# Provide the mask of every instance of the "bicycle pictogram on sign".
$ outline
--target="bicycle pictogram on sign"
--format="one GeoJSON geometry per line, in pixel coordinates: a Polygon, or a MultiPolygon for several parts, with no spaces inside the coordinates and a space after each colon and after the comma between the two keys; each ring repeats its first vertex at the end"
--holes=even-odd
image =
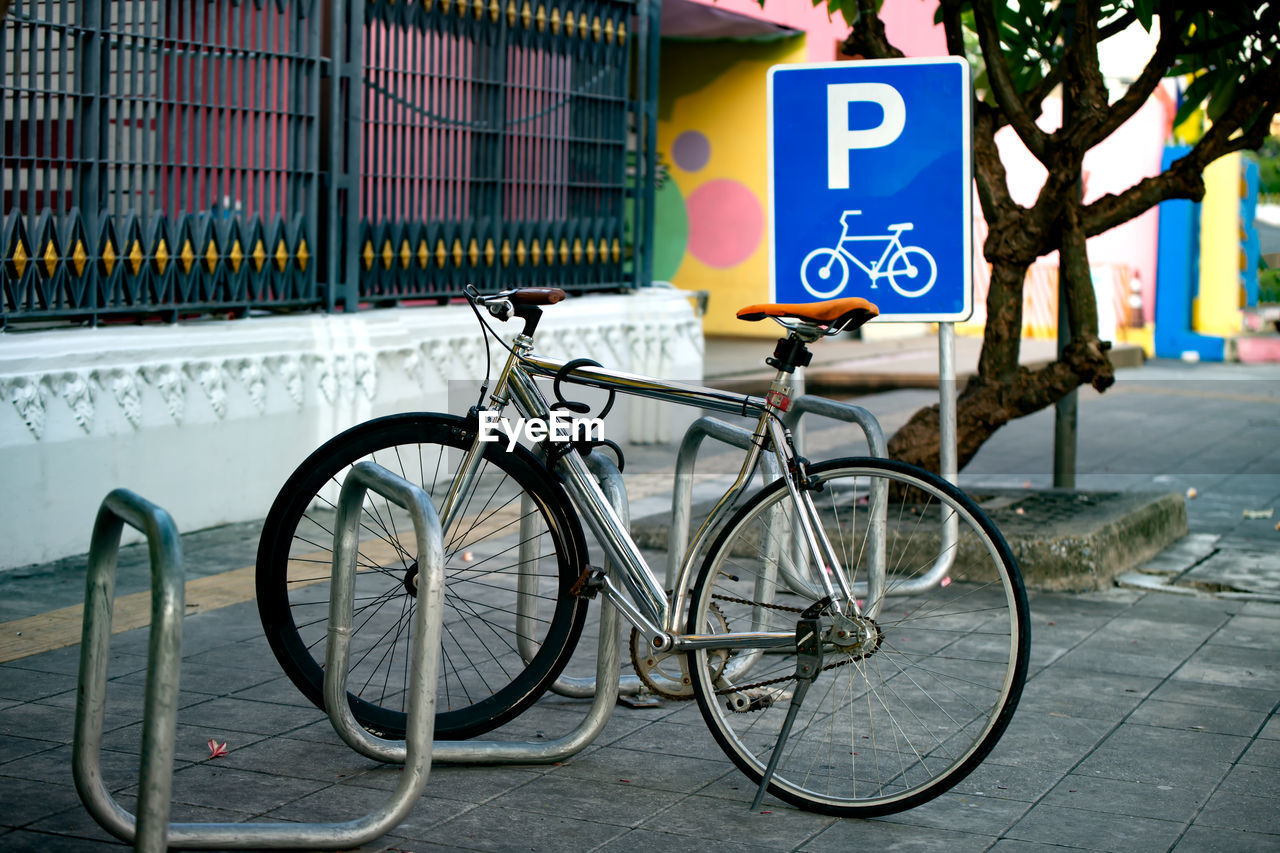
{"type": "Polygon", "coordinates": [[[919,246],[903,246],[900,235],[914,227],[909,221],[888,226],[889,234],[865,235],[850,234],[849,217],[862,214],[860,210],[845,210],[841,216],[841,235],[834,248],[818,248],[806,255],[801,264],[801,282],[808,293],[819,299],[835,297],[844,290],[849,280],[849,262],[853,263],[869,276],[872,289],[877,288],[880,278],[887,278],[891,287],[902,296],[910,298],[922,296],[931,289],[937,279],[937,265],[931,254],[919,246]],[[869,265],[852,253],[846,245],[855,242],[885,242],[886,246],[878,258],[869,265]]]}

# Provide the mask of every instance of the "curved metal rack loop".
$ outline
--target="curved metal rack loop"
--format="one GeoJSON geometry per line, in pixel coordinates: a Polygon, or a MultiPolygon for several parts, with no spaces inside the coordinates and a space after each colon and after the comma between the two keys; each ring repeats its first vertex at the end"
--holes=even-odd
{"type": "Polygon", "coordinates": [[[414,627],[410,687],[413,694],[406,733],[407,766],[387,804],[363,818],[338,823],[169,823],[184,605],[182,554],[176,526],[167,512],[130,491],[118,488],[105,497],[97,518],[90,549],[73,749],[73,773],[78,793],[91,816],[111,834],[149,853],[161,853],[170,846],[193,849],[340,849],[358,846],[388,833],[405,818],[424,789],[430,772],[444,581],[442,535],[438,517],[425,492],[378,466],[363,462],[353,468],[341,490],[329,634],[327,693],[336,691],[343,701],[328,703],[335,726],[350,715],[345,688],[360,504],[370,488],[409,511],[414,521],[420,556],[419,604],[414,627]],[[118,804],[103,784],[100,761],[116,561],[124,523],[146,533],[152,566],[152,607],[137,818],[118,804]]]}

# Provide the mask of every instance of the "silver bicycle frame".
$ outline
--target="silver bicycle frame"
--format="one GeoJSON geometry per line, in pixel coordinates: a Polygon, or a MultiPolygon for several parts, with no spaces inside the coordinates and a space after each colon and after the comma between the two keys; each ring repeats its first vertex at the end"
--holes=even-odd
{"type": "MultiPolygon", "coordinates": [[[[687,608],[694,556],[701,552],[716,525],[747,487],[768,439],[783,471],[790,470],[794,460],[787,431],[766,399],[595,367],[585,367],[574,370],[574,384],[759,419],[752,443],[737,478],[712,511],[690,547],[675,586],[675,601],[669,604],[664,586],[648,565],[579,453],[570,449],[553,463],[569,496],[617,570],[605,575],[605,594],[632,624],[644,631],[656,650],[687,650],[713,643],[719,648],[757,648],[795,643],[792,634],[730,633],[711,638],[684,636],[678,621],[687,608]]],[[[510,357],[499,376],[490,403],[498,409],[511,402],[523,418],[547,418],[550,407],[536,384],[536,377],[553,378],[566,362],[531,355],[532,341],[523,335],[517,337],[510,357]]],[[[808,548],[817,564],[815,575],[830,597],[858,606],[834,548],[827,539],[810,498],[787,479],[808,548]]],[[[461,463],[443,508],[446,528],[476,474],[482,450],[478,438],[461,463]]]]}

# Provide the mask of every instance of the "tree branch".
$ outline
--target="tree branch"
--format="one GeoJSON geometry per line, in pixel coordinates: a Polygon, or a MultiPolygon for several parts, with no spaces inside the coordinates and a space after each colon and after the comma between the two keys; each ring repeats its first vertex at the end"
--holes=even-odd
{"type": "Polygon", "coordinates": [[[1073,133],[1073,128],[1067,127],[1065,121],[1069,115],[1073,124],[1078,126],[1102,120],[1107,115],[1108,100],[1105,82],[1100,70],[1098,55],[1098,27],[1096,2],[1092,0],[1077,0],[1074,6],[1075,13],[1070,40],[1063,60],[1066,70],[1064,93],[1064,125],[1061,133],[1068,135],[1073,133]]]}
{"type": "Polygon", "coordinates": [[[941,0],[940,5],[942,13],[942,20],[948,51],[952,56],[966,57],[963,35],[962,13],[963,5],[962,0],[941,0]]]}
{"type": "Polygon", "coordinates": [[[1112,104],[1104,121],[1087,131],[1085,147],[1092,148],[1108,137],[1132,117],[1144,105],[1166,74],[1176,58],[1178,42],[1176,22],[1172,21],[1168,27],[1162,18],[1160,35],[1156,50],[1137,79],[1130,86],[1122,97],[1112,104]]]}
{"type": "Polygon", "coordinates": [[[1154,205],[1166,200],[1184,198],[1198,201],[1203,197],[1204,187],[1201,173],[1209,163],[1228,153],[1258,148],[1266,137],[1271,116],[1280,111],[1280,61],[1256,73],[1243,84],[1233,102],[1188,154],[1175,161],[1161,175],[1146,178],[1118,195],[1108,194],[1091,203],[1084,211],[1083,226],[1087,236],[1095,236],[1139,215],[1154,205]]]}
{"type": "Polygon", "coordinates": [[[990,0],[975,0],[973,5],[975,22],[980,44],[992,90],[1001,109],[1020,138],[1033,155],[1048,167],[1045,149],[1047,136],[1035,123],[1013,83],[1000,41],[998,29],[990,0]]]}
{"type": "Polygon", "coordinates": [[[997,225],[1007,218],[1023,210],[1013,199],[1009,192],[1007,173],[994,138],[997,130],[1001,125],[999,114],[990,106],[975,99],[973,117],[973,171],[984,216],[990,226],[997,225]]]}
{"type": "Polygon", "coordinates": [[[849,35],[841,46],[842,53],[852,56],[861,56],[871,59],[900,58],[904,56],[903,52],[888,41],[883,24],[878,15],[872,0],[858,0],[859,13],[849,35]]]}

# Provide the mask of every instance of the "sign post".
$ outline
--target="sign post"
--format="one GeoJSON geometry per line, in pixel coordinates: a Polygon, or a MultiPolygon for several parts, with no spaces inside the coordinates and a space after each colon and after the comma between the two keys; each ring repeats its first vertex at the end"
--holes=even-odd
{"type": "Polygon", "coordinates": [[[954,481],[957,472],[955,406],[954,322],[967,319],[972,311],[971,87],[969,66],[962,57],[777,65],[768,75],[768,119],[770,243],[770,300],[800,303],[858,295],[876,304],[884,321],[939,323],[939,363],[942,476],[954,481]]]}

